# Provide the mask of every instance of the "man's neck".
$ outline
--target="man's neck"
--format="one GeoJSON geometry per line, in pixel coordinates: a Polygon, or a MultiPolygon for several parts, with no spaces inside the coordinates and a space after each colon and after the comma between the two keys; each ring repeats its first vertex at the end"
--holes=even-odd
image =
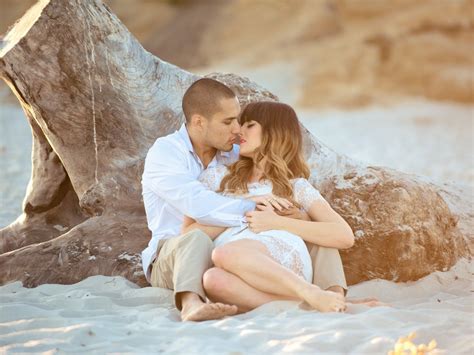
{"type": "Polygon", "coordinates": [[[217,153],[217,149],[209,146],[205,145],[197,134],[191,129],[187,128],[188,134],[192,143],[194,151],[201,161],[205,169],[213,159],[217,153]]]}

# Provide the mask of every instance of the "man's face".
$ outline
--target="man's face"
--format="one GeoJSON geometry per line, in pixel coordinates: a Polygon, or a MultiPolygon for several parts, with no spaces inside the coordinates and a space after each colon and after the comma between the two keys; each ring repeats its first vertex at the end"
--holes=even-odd
{"type": "Polygon", "coordinates": [[[203,131],[206,144],[211,147],[221,151],[231,151],[234,144],[238,143],[239,139],[240,127],[237,118],[240,112],[240,105],[237,98],[233,98],[229,99],[224,99],[220,100],[220,110],[214,114],[211,118],[206,120],[203,131]]]}

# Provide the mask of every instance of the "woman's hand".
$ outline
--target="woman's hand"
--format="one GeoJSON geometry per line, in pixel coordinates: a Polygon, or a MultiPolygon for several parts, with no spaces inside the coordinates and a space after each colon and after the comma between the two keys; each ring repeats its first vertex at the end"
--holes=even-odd
{"type": "Polygon", "coordinates": [[[293,207],[293,204],[291,202],[284,198],[278,197],[272,194],[268,194],[266,195],[261,195],[249,197],[250,200],[254,201],[257,205],[257,209],[260,209],[259,206],[263,206],[267,208],[275,209],[279,211],[282,211],[289,208],[293,207]]]}
{"type": "Polygon", "coordinates": [[[270,207],[264,207],[264,209],[259,211],[255,211],[247,212],[245,216],[246,216],[247,221],[249,229],[253,232],[256,233],[274,229],[279,229],[279,222],[282,217],[278,216],[270,207]]]}
{"type": "Polygon", "coordinates": [[[306,221],[311,221],[311,218],[307,212],[295,206],[290,208],[282,211],[277,211],[277,214],[284,217],[301,220],[306,221]]]}

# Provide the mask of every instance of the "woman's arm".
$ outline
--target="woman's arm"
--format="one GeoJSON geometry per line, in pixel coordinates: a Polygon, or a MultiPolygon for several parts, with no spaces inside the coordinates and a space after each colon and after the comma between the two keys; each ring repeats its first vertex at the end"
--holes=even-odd
{"type": "Polygon", "coordinates": [[[259,232],[272,229],[280,229],[298,235],[307,242],[326,247],[330,247],[340,249],[344,249],[352,247],[354,243],[354,236],[350,227],[344,219],[336,212],[332,208],[326,200],[322,199],[318,199],[313,202],[307,212],[312,221],[307,221],[280,216],[270,210],[249,212],[246,214],[250,229],[255,232],[259,232]]]}
{"type": "Polygon", "coordinates": [[[346,249],[352,247],[354,243],[354,236],[351,228],[347,222],[334,210],[326,200],[322,199],[318,199],[311,204],[308,213],[312,221],[304,221],[282,217],[280,221],[282,229],[301,236],[306,241],[318,245],[327,247],[331,247],[339,249],[346,249]]]}

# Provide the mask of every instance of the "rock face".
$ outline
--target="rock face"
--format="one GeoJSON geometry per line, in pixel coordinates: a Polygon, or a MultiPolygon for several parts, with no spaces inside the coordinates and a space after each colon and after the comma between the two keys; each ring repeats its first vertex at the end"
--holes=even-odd
{"type": "Polygon", "coordinates": [[[361,280],[382,277],[397,281],[415,280],[427,274],[431,273],[433,269],[442,270],[448,267],[447,260],[457,260],[466,248],[465,241],[457,226],[457,219],[450,211],[448,206],[432,186],[418,182],[408,175],[395,171],[378,167],[368,167],[347,172],[342,176],[337,176],[326,183],[323,191],[351,226],[357,239],[356,247],[341,252],[348,281],[351,285],[361,280]]]}
{"type": "MultiPolygon", "coordinates": [[[[20,279],[27,287],[45,283],[72,283],[92,275],[121,275],[141,285],[146,284],[141,268],[139,254],[150,238],[145,219],[140,182],[144,157],[156,138],[174,131],[182,124],[181,101],[184,90],[198,77],[147,53],[110,10],[98,0],[41,0],[26,13],[6,35],[0,49],[0,75],[16,95],[33,130],[32,176],[23,205],[23,213],[14,223],[0,231],[0,284],[20,279]]],[[[338,212],[348,220],[357,235],[356,246],[342,253],[349,284],[373,278],[382,278],[399,281],[414,280],[436,270],[450,267],[461,257],[471,255],[468,244],[472,237],[472,208],[466,211],[466,198],[443,190],[446,197],[440,197],[441,188],[405,174],[383,168],[362,166],[324,146],[305,129],[305,153],[312,169],[312,180],[338,212]],[[446,196],[453,197],[447,206],[446,196]]],[[[242,103],[264,99],[277,100],[275,96],[246,79],[232,74],[210,74],[215,78],[224,82],[237,92],[242,103]]]]}

